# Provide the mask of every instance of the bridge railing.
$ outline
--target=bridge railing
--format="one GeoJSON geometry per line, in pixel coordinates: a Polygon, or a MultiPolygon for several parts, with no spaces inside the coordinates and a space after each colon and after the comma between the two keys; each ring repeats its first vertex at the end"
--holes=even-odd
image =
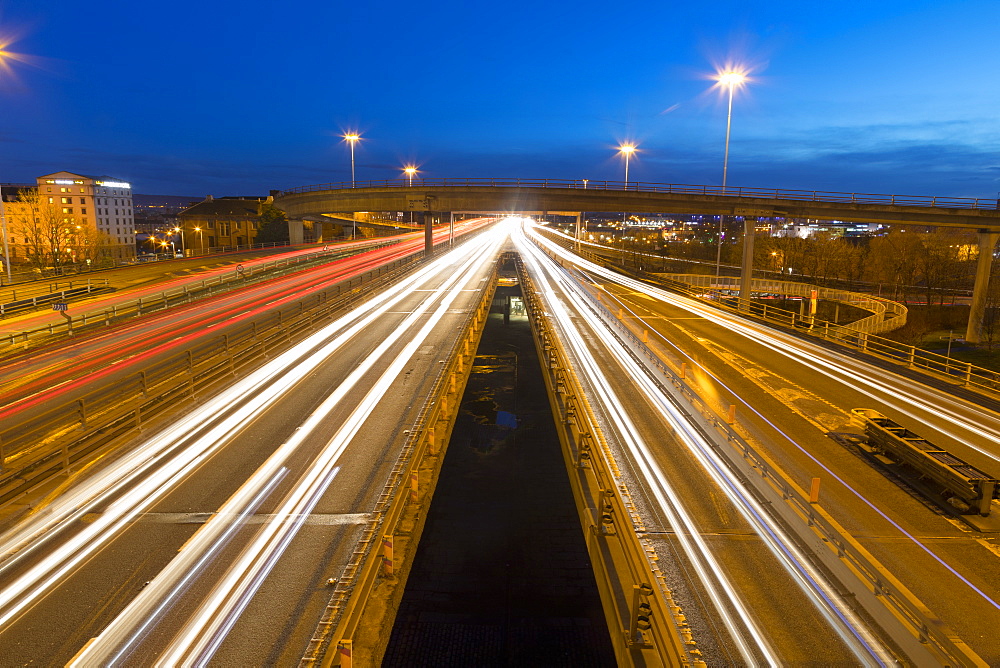
{"type": "Polygon", "coordinates": [[[329,190],[346,190],[354,188],[405,188],[490,187],[541,188],[589,190],[732,197],[771,200],[782,200],[956,209],[1000,210],[1000,199],[879,194],[875,193],[849,193],[829,191],[744,187],[724,187],[716,185],[671,184],[599,180],[565,179],[475,178],[422,178],[413,180],[395,179],[317,184],[288,189],[279,193],[277,197],[329,190]]]}

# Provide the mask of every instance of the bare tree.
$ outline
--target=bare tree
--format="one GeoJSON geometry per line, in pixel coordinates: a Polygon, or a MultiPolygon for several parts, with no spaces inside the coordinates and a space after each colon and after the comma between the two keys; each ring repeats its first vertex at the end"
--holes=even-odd
{"type": "Polygon", "coordinates": [[[893,290],[893,298],[905,303],[910,287],[914,284],[918,272],[917,259],[923,242],[918,233],[898,228],[891,228],[888,234],[873,238],[870,243],[866,266],[870,280],[892,286],[893,290]]]}
{"type": "Polygon", "coordinates": [[[79,224],[74,220],[67,218],[59,205],[48,201],[48,197],[41,195],[33,188],[19,191],[17,200],[6,204],[10,235],[13,244],[12,255],[22,257],[31,265],[38,268],[54,267],[81,262],[90,263],[109,254],[114,246],[114,238],[90,224],[79,224]]]}
{"type": "Polygon", "coordinates": [[[24,189],[19,192],[17,200],[6,204],[11,236],[16,249],[21,251],[27,262],[36,267],[60,266],[71,257],[71,249],[75,241],[72,224],[64,221],[64,217],[58,205],[49,203],[35,189],[24,189]]]}

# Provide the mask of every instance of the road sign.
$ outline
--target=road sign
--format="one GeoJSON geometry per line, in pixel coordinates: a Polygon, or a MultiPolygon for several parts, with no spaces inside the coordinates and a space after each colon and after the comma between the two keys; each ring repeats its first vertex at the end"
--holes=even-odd
{"type": "Polygon", "coordinates": [[[237,273],[242,275],[244,272],[244,268],[242,264],[238,264],[240,265],[237,265],[236,270],[237,273]]]}
{"type": "Polygon", "coordinates": [[[68,307],[68,303],[52,303],[52,310],[57,311],[66,311],[68,307]]]}

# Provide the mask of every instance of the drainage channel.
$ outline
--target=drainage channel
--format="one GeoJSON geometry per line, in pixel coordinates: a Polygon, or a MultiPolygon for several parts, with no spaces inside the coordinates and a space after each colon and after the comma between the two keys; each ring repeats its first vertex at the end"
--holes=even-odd
{"type": "Polygon", "coordinates": [[[387,666],[603,666],[614,665],[614,655],[561,452],[519,286],[500,286],[496,293],[462,403],[382,665],[387,666]]]}

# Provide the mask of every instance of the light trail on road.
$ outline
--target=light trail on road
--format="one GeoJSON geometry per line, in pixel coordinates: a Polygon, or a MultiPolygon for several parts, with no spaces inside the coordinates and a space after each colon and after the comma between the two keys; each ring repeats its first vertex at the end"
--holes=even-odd
{"type": "MultiPolygon", "coordinates": [[[[28,357],[10,359],[0,364],[0,420],[10,419],[22,411],[49,402],[57,401],[59,397],[93,384],[106,376],[141,366],[241,323],[250,321],[274,309],[294,303],[310,292],[360,275],[366,271],[420,251],[424,240],[414,238],[251,286],[169,309],[102,331],[81,336],[60,346],[33,351],[28,357]]],[[[478,218],[458,227],[460,234],[476,229],[486,221],[478,218]]],[[[447,238],[447,230],[438,230],[438,242],[447,238]]]]}
{"type": "Polygon", "coordinates": [[[994,412],[909,380],[899,375],[845,355],[837,354],[816,344],[726,312],[700,302],[636,280],[595,264],[576,255],[536,233],[531,237],[550,252],[574,264],[583,271],[660,301],[683,309],[741,335],[770,350],[826,376],[831,375],[847,387],[918,422],[923,421],[913,408],[932,414],[944,416],[951,428],[933,425],[941,433],[1000,463],[1000,417],[994,412]],[[970,411],[974,419],[969,419],[970,411]]]}
{"type": "Polygon", "coordinates": [[[164,595],[173,596],[194,574],[206,554],[214,553],[248,497],[258,493],[312,433],[402,337],[410,339],[314,460],[234,564],[228,569],[159,660],[159,665],[200,665],[210,659],[255,592],[332,481],[341,455],[411,358],[449,310],[460,288],[496,255],[507,231],[499,229],[489,232],[473,250],[462,250],[467,257],[456,270],[450,270],[456,259],[445,255],[434,269],[437,273],[446,265],[452,273],[444,283],[430,291],[418,307],[404,319],[314,411],[296,431],[223,507],[187,542],[179,554],[103,633],[78,656],[73,665],[114,665],[127,657],[128,650],[137,642],[164,609],[164,595]],[[424,322],[415,333],[409,333],[420,320],[424,322]]]}
{"type": "MultiPolygon", "coordinates": [[[[540,284],[552,317],[560,324],[580,367],[607,414],[615,423],[619,439],[638,465],[648,489],[652,491],[712,599],[716,611],[727,627],[745,662],[758,665],[758,651],[768,665],[777,665],[780,660],[732,584],[726,579],[710,548],[701,537],[701,531],[658,466],[647,444],[640,439],[628,416],[631,401],[623,402],[608,389],[610,385],[578,331],[577,320],[567,312],[560,300],[567,299],[578,313],[595,315],[581,294],[581,286],[518,232],[514,238],[532,276],[540,284]],[[742,637],[748,633],[752,646],[742,637]]],[[[621,344],[597,318],[586,319],[595,325],[588,330],[594,333],[677,434],[760,537],[786,571],[812,602],[860,662],[870,665],[889,665],[894,660],[837,592],[813,566],[782,528],[747,491],[739,479],[674,403],[623,348],[621,344]]]]}
{"type": "MultiPolygon", "coordinates": [[[[995,460],[1000,462],[1000,422],[993,412],[861,361],[833,352],[815,344],[739,317],[693,300],[622,275],[581,258],[534,231],[529,237],[540,247],[585,272],[662,302],[678,307],[743,336],[774,353],[780,355],[868,397],[878,405],[887,406],[922,423],[914,408],[943,418],[944,426],[938,421],[932,426],[938,431],[995,460]]],[[[955,568],[942,556],[902,526],[877,504],[751,406],[714,374],[704,370],[709,377],[766,422],[783,438],[901,535],[992,608],[1000,611],[1000,603],[955,568]]]]}
{"type": "MultiPolygon", "coordinates": [[[[104,270],[100,272],[101,276],[115,277],[116,282],[123,282],[127,286],[110,294],[100,294],[85,300],[72,302],[74,311],[80,309],[99,312],[139,298],[148,298],[169,289],[181,288],[187,285],[195,285],[233,272],[236,265],[241,265],[250,273],[256,267],[283,260],[288,260],[319,253],[318,243],[311,245],[253,258],[232,258],[229,265],[207,268],[203,265],[191,274],[158,281],[153,284],[128,286],[128,279],[117,279],[122,275],[127,276],[132,266],[124,267],[112,271],[104,270]]],[[[0,332],[23,331],[45,326],[53,322],[61,322],[63,318],[49,309],[0,319],[0,332]]],[[[374,245],[385,245],[406,241],[417,244],[415,234],[408,233],[389,237],[383,237],[373,240],[329,244],[330,252],[361,251],[374,245]]],[[[208,262],[216,262],[236,253],[226,253],[178,260],[176,265],[172,260],[158,261],[155,266],[165,273],[175,271],[181,272],[190,270],[189,265],[198,258],[208,262]]],[[[77,280],[83,280],[82,274],[77,280]]]]}
{"type": "Polygon", "coordinates": [[[371,300],[331,323],[157,434],[147,440],[128,457],[120,459],[100,473],[73,487],[44,510],[0,537],[0,576],[15,574],[0,593],[0,628],[5,627],[65,578],[208,459],[308,373],[333,355],[344,343],[362,334],[365,328],[422,285],[451,267],[456,259],[470,253],[483,253],[483,247],[496,249],[500,233],[494,229],[432,261],[408,278],[375,295],[371,300]],[[94,520],[72,535],[84,515],[94,512],[107,503],[94,520]],[[34,563],[23,569],[20,565],[37,556],[34,563]]]}

